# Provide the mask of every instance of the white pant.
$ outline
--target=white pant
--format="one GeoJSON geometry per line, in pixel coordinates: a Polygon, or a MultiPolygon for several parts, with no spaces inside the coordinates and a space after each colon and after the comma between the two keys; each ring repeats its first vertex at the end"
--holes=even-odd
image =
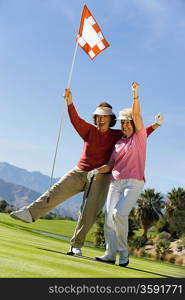
{"type": "Polygon", "coordinates": [[[128,236],[128,216],[131,210],[135,204],[142,190],[144,185],[144,181],[141,181],[133,179],[128,179],[126,180],[112,181],[110,185],[106,203],[105,218],[104,230],[106,246],[106,253],[110,258],[115,259],[117,251],[121,251],[125,255],[123,256],[128,256],[128,246],[127,242],[128,236]]]}

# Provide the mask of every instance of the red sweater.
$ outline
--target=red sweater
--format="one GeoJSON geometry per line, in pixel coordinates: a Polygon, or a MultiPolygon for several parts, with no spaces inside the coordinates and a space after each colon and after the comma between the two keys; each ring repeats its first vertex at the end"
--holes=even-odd
{"type": "MultiPolygon", "coordinates": [[[[93,170],[91,169],[97,168],[105,164],[109,161],[111,155],[114,149],[114,146],[118,140],[122,137],[123,134],[121,130],[117,129],[110,129],[106,132],[102,132],[95,126],[87,122],[79,117],[75,108],[73,104],[69,104],[68,107],[68,111],[71,122],[78,133],[84,141],[84,145],[80,159],[77,164],[78,167],[83,170],[88,171],[93,170]]],[[[150,126],[146,128],[147,132],[147,136],[151,134],[155,130],[150,126]]]]}

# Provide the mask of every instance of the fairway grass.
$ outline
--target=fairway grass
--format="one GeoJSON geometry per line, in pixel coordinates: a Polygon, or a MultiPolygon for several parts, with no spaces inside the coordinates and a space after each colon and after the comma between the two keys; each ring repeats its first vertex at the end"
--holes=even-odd
{"type": "Polygon", "coordinates": [[[39,220],[32,224],[27,224],[13,219],[7,214],[0,213],[0,264],[1,268],[0,277],[3,278],[163,278],[168,277],[181,278],[185,278],[185,267],[175,265],[167,263],[131,256],[128,268],[122,268],[117,265],[111,265],[95,261],[95,256],[103,255],[103,249],[96,248],[87,246],[83,248],[83,257],[77,257],[65,255],[69,248],[69,242],[58,238],[44,235],[38,232],[39,230],[62,235],[70,237],[75,227],[75,222],[58,220],[39,220]]]}

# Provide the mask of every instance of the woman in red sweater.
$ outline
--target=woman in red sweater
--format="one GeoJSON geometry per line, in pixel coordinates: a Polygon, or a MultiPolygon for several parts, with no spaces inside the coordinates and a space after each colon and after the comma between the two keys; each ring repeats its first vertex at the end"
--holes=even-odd
{"type": "MultiPolygon", "coordinates": [[[[11,213],[10,216],[29,223],[35,221],[39,218],[44,215],[55,207],[71,197],[81,192],[84,192],[83,200],[80,211],[80,214],[74,234],[71,240],[71,246],[68,254],[82,255],[81,249],[84,243],[86,235],[95,221],[98,214],[104,205],[107,195],[110,179],[110,174],[100,174],[96,175],[89,190],[89,182],[87,178],[88,172],[99,167],[108,162],[114,148],[115,143],[122,137],[122,131],[117,129],[111,129],[110,127],[114,126],[116,122],[116,117],[112,111],[111,105],[107,103],[101,103],[93,114],[95,126],[80,118],[77,113],[72,101],[72,94],[70,89],[65,89],[64,97],[66,101],[71,122],[78,133],[84,141],[84,144],[82,154],[76,166],[62,177],[57,183],[53,185],[49,191],[47,191],[31,204],[11,213]]],[[[156,118],[156,122],[147,128],[147,135],[153,132],[160,124],[160,118],[156,118]]]]}

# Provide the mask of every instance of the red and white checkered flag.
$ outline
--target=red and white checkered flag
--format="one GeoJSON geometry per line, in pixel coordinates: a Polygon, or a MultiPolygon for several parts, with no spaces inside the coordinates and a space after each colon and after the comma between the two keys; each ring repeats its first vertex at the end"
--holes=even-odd
{"type": "Polygon", "coordinates": [[[77,40],[78,44],[88,55],[91,59],[93,59],[100,53],[108,47],[109,47],[109,44],[104,37],[102,32],[99,26],[89,10],[86,5],[85,5],[83,9],[77,40]]]}

